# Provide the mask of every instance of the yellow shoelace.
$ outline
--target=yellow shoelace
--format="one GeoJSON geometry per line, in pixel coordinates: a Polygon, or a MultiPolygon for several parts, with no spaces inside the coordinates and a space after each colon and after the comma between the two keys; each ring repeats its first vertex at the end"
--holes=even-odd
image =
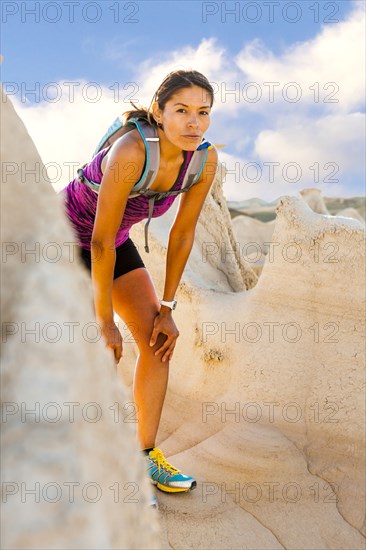
{"type": "Polygon", "coordinates": [[[172,474],[174,475],[180,473],[180,470],[176,469],[172,465],[168,463],[163,454],[161,450],[156,448],[151,453],[153,459],[156,459],[158,467],[159,472],[160,472],[160,468],[161,466],[172,474]]]}

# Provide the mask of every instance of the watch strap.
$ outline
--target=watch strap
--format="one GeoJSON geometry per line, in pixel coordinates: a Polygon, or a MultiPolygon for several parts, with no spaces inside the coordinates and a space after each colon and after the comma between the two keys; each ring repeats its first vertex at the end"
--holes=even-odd
{"type": "Polygon", "coordinates": [[[172,309],[173,311],[176,308],[177,302],[176,300],[168,301],[160,300],[160,304],[163,305],[164,305],[172,309]]]}

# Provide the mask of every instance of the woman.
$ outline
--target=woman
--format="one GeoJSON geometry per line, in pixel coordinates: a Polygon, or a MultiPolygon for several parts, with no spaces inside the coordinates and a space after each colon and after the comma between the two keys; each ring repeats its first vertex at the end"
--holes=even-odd
{"type": "MultiPolygon", "coordinates": [[[[167,387],[169,366],[179,334],[171,313],[176,305],[174,297],[193,244],[196,224],[203,205],[212,183],[218,160],[216,148],[210,148],[205,165],[197,182],[181,196],[178,212],[170,230],[167,254],[165,286],[161,304],[156,294],[153,283],[135,246],[129,237],[129,230],[132,224],[148,217],[148,199],[143,195],[129,199],[130,190],[139,180],[144,170],[146,153],[145,146],[137,129],[133,129],[98,154],[84,169],[86,176],[100,183],[99,197],[79,180],[72,181],[65,190],[66,210],[78,237],[83,261],[91,269],[96,317],[107,345],[113,352],[117,362],[122,358],[122,338],[114,321],[114,311],[129,326],[138,327],[136,342],[139,350],[134,379],[134,397],[137,408],[137,434],[141,447],[147,458],[148,472],[153,483],[165,492],[178,492],[193,489],[197,483],[191,476],[185,475],[168,463],[160,450],[154,447],[167,387]]],[[[213,102],[213,90],[207,79],[199,72],[180,70],[169,74],[158,88],[148,110],[127,111],[125,123],[130,117],[143,118],[156,127],[160,148],[160,163],[158,171],[150,190],[163,192],[172,189],[179,189],[193,153],[199,146],[210,124],[210,113],[213,102]]],[[[155,202],[153,217],[160,216],[171,206],[176,196],[155,202]]]]}

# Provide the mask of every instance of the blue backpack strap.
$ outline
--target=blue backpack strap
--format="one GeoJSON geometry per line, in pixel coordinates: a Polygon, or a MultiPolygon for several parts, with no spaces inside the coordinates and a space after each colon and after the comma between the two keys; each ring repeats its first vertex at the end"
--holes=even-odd
{"type": "Polygon", "coordinates": [[[151,186],[158,172],[160,163],[160,153],[159,138],[155,127],[144,121],[140,123],[136,118],[132,118],[128,121],[135,125],[144,143],[146,154],[145,169],[140,179],[133,187],[129,196],[131,198],[143,193],[151,186]]]}
{"type": "Polygon", "coordinates": [[[97,154],[110,143],[110,139],[114,136],[124,127],[123,123],[120,118],[121,117],[117,117],[99,142],[93,154],[93,157],[97,154]]]}
{"type": "Polygon", "coordinates": [[[182,185],[182,189],[187,190],[198,181],[201,175],[207,159],[208,151],[214,147],[210,142],[203,138],[203,140],[199,147],[194,152],[186,172],[182,185]]]}
{"type": "MultiPolygon", "coordinates": [[[[114,141],[131,130],[135,127],[138,131],[144,143],[146,154],[145,169],[139,181],[135,184],[130,193],[129,197],[135,197],[142,193],[149,188],[155,178],[159,168],[160,160],[160,153],[159,140],[156,129],[149,124],[145,120],[140,121],[136,118],[131,118],[124,126],[119,116],[109,128],[106,133],[100,141],[95,151],[94,156],[107,146],[111,146],[114,141]]],[[[87,179],[83,170],[85,166],[77,170],[79,180],[86,184],[89,188],[98,193],[100,184],[87,179]]]]}

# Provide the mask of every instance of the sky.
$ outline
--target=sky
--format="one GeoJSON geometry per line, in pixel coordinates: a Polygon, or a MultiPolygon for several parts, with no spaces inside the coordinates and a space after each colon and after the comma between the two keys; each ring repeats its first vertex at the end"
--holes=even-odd
{"type": "Polygon", "coordinates": [[[365,2],[361,0],[325,1],[321,0],[185,1],[2,1],[1,8],[1,79],[3,87],[34,140],[55,189],[60,190],[74,177],[77,167],[89,160],[102,135],[117,116],[131,107],[130,100],[147,106],[161,81],[171,70],[193,68],[203,73],[214,87],[215,97],[210,126],[204,137],[215,143],[225,145],[218,153],[227,173],[223,186],[227,200],[244,200],[255,197],[270,201],[284,195],[299,195],[299,190],[316,186],[327,197],[365,195],[365,2]]]}

